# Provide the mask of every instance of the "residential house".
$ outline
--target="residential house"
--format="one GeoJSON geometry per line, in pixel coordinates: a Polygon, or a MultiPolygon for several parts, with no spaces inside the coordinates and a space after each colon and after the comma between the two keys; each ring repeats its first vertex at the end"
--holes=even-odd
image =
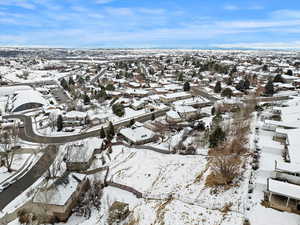
{"type": "Polygon", "coordinates": [[[152,131],[142,126],[133,126],[130,128],[124,128],[119,131],[119,133],[128,143],[136,145],[140,145],[148,143],[154,141],[156,138],[155,133],[152,131]]]}
{"type": "Polygon", "coordinates": [[[86,139],[82,141],[74,142],[69,144],[65,147],[66,151],[65,160],[67,168],[67,170],[72,171],[80,171],[87,170],[90,166],[92,162],[94,155],[94,153],[96,149],[100,149],[102,145],[102,139],[96,138],[97,137],[93,138],[86,139]]]}
{"type": "Polygon", "coordinates": [[[37,194],[33,198],[31,202],[27,203],[25,208],[33,212],[38,219],[40,223],[49,223],[66,222],[71,214],[73,209],[78,203],[79,196],[86,191],[89,186],[89,181],[86,175],[71,173],[66,172],[62,177],[57,179],[53,183],[42,189],[38,190],[37,194]]]}

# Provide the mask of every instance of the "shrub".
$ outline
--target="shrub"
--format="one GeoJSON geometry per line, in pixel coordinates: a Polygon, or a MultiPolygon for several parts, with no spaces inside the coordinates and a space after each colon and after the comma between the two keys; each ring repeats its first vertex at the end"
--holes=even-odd
{"type": "Polygon", "coordinates": [[[218,156],[213,158],[210,163],[211,174],[207,176],[206,183],[206,185],[210,187],[214,186],[223,185],[230,185],[235,177],[239,175],[240,163],[240,159],[237,157],[233,156],[229,156],[223,155],[225,156],[218,156]]]}

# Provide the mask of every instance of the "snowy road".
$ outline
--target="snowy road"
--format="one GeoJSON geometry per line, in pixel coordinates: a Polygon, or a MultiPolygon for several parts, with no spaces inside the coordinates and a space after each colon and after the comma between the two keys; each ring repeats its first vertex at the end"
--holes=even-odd
{"type": "Polygon", "coordinates": [[[46,172],[49,167],[53,162],[56,156],[57,150],[58,152],[58,147],[53,145],[46,147],[45,153],[33,167],[23,176],[12,184],[6,189],[4,191],[0,192],[0,210],[2,210],[13,200],[28,188],[32,185],[46,172]]]}
{"type": "MultiPolygon", "coordinates": [[[[9,115],[7,116],[3,116],[4,119],[19,119],[23,121],[25,125],[23,129],[21,127],[20,132],[20,138],[26,141],[28,141],[34,143],[55,144],[59,144],[71,142],[84,139],[91,137],[95,137],[100,135],[100,128],[95,130],[80,134],[64,136],[43,136],[36,133],[33,129],[33,122],[31,117],[30,116],[20,115],[9,115]]],[[[126,119],[119,122],[114,123],[114,127],[116,128],[124,126],[127,126],[130,122],[131,119],[134,119],[135,121],[144,122],[152,119],[152,114],[154,113],[156,118],[157,117],[162,116],[170,109],[168,108],[166,109],[158,110],[158,111],[145,114],[126,119]]],[[[106,127],[102,127],[106,130],[108,128],[106,127]]]]}

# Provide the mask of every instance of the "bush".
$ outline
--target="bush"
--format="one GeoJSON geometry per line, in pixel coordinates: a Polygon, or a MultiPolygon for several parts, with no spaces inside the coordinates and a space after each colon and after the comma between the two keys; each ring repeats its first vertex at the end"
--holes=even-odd
{"type": "Polygon", "coordinates": [[[219,156],[212,159],[210,163],[211,174],[207,176],[206,183],[207,186],[211,187],[221,185],[230,185],[235,177],[239,175],[240,164],[240,160],[238,157],[232,156],[228,156],[224,155],[226,156],[219,156]]]}
{"type": "Polygon", "coordinates": [[[35,214],[29,213],[24,209],[23,209],[19,211],[18,210],[17,214],[19,221],[20,224],[31,224],[33,220],[34,221],[36,220],[36,217],[33,215],[35,214]]]}

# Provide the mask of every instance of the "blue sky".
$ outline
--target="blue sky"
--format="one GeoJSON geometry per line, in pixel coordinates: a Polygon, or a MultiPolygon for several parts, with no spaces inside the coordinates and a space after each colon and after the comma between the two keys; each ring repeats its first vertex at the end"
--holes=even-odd
{"type": "Polygon", "coordinates": [[[109,47],[121,48],[125,47],[154,48],[158,47],[169,48],[175,47],[180,48],[203,48],[220,47],[229,48],[233,47],[258,48],[300,48],[300,0],[231,0],[227,1],[215,0],[95,0],[0,0],[0,46],[22,46],[75,47],[94,48],[109,47]]]}

